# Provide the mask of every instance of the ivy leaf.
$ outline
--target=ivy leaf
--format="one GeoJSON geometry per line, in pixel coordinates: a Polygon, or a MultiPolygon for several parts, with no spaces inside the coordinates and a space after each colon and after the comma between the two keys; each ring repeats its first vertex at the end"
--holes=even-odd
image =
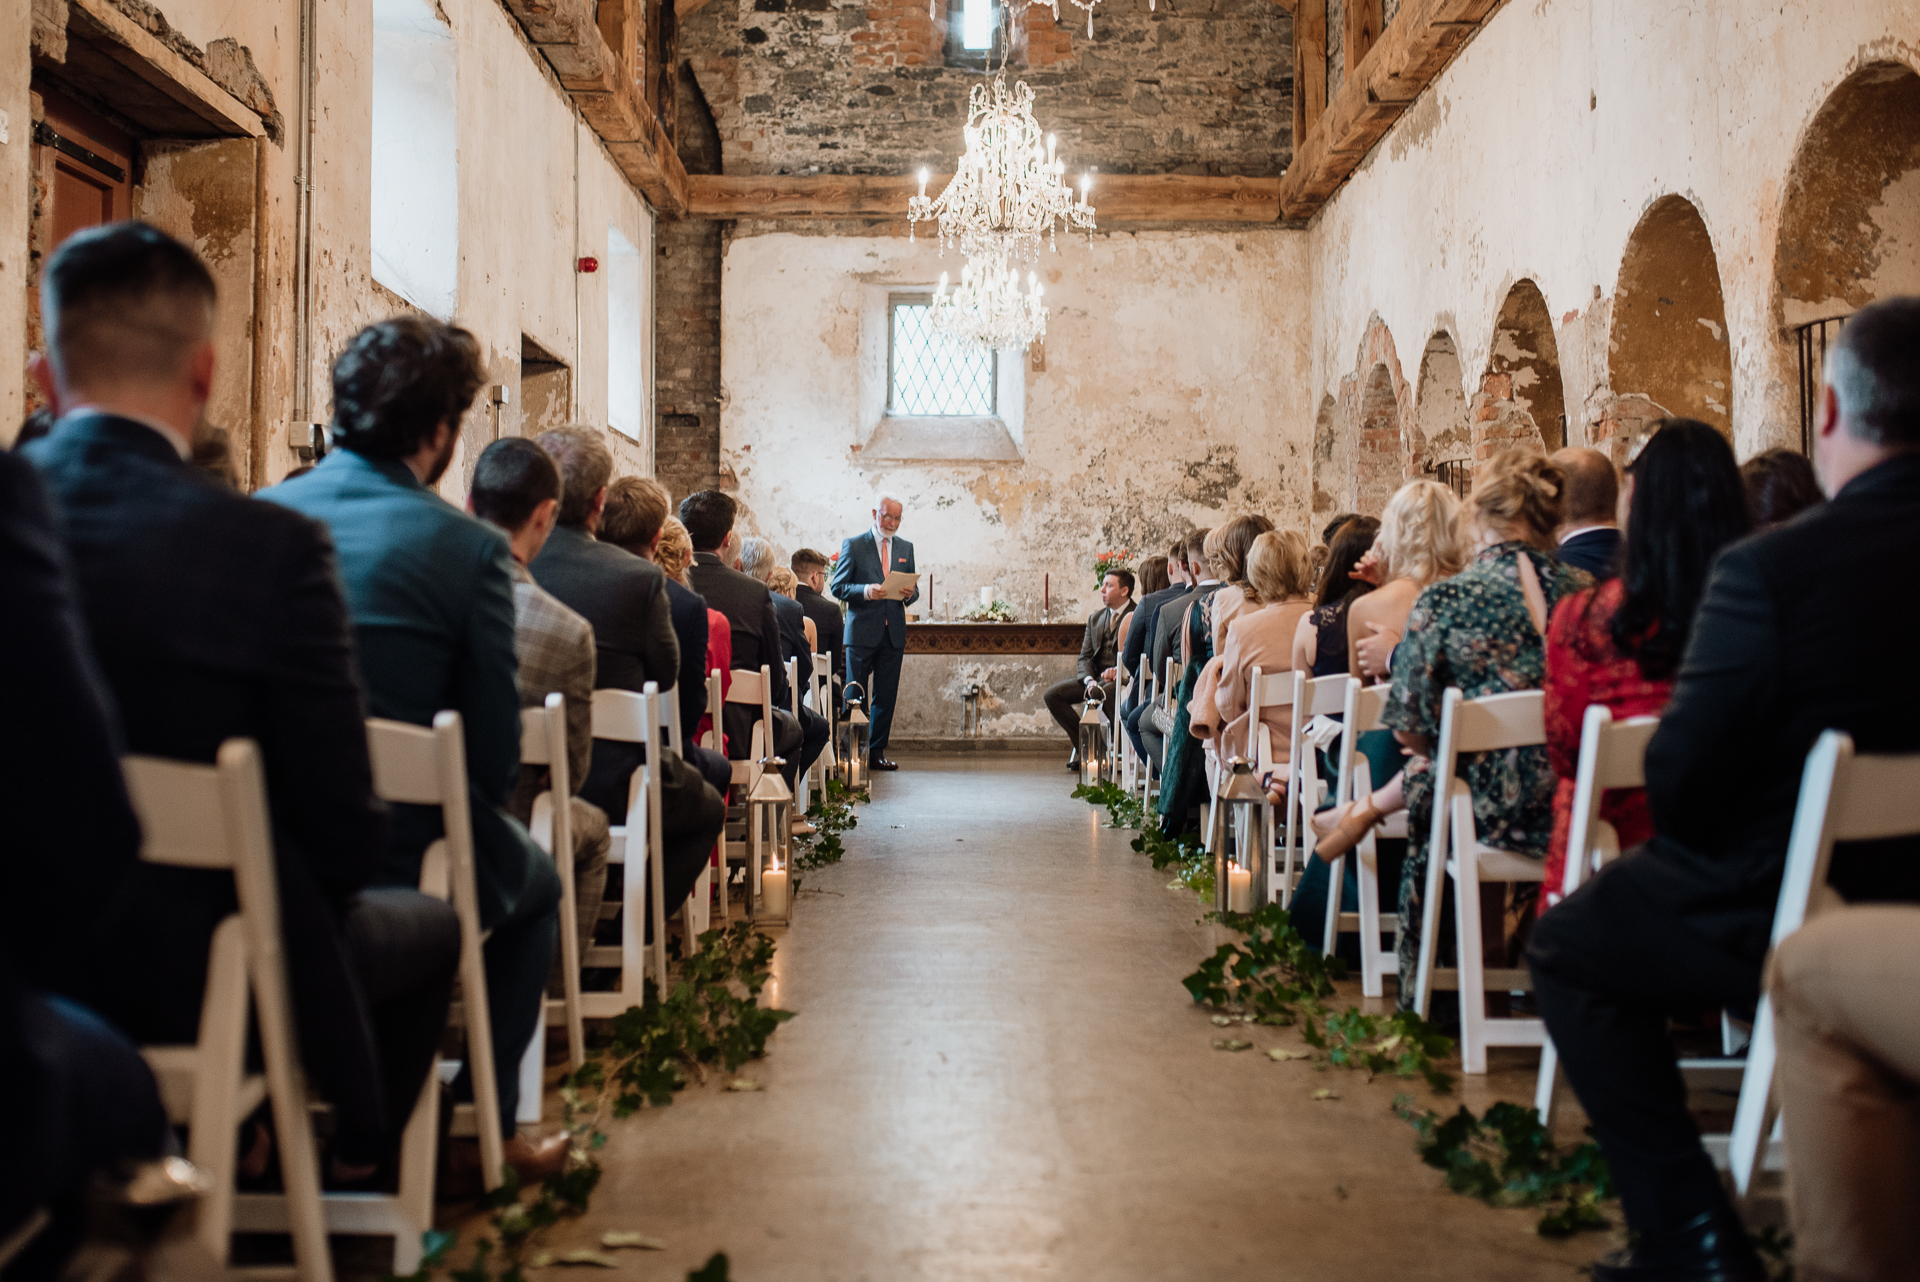
{"type": "Polygon", "coordinates": [[[1214,1049],[1232,1052],[1243,1051],[1252,1047],[1253,1043],[1245,1040],[1229,1038],[1227,1039],[1214,1039],[1211,1044],[1214,1049]]]}
{"type": "Polygon", "coordinates": [[[668,1245],[664,1240],[648,1236],[638,1232],[610,1231],[602,1235],[601,1244],[609,1249],[630,1248],[654,1251],[665,1251],[668,1245]]]}
{"type": "Polygon", "coordinates": [[[1267,1050],[1266,1054],[1271,1059],[1278,1062],[1297,1060],[1305,1061],[1314,1059],[1312,1052],[1299,1052],[1276,1048],[1267,1050]]]}
{"type": "Polygon", "coordinates": [[[1310,1098],[1315,1101],[1323,1101],[1336,1100],[1341,1097],[1333,1090],[1329,1088],[1322,1088],[1312,1091],[1310,1098]]]}
{"type": "Polygon", "coordinates": [[[614,1257],[605,1253],[589,1249],[576,1249],[561,1253],[554,1257],[553,1263],[564,1265],[584,1265],[607,1268],[619,1268],[619,1261],[614,1257]]]}

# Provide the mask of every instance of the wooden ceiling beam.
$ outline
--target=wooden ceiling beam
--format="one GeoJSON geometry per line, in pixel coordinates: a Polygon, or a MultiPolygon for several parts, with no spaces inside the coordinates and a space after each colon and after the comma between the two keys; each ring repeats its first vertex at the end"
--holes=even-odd
{"type": "MultiPolygon", "coordinates": [[[[840,219],[905,217],[909,198],[918,191],[918,179],[910,176],[752,176],[692,175],[688,177],[688,217],[711,219],[840,219]]],[[[1280,179],[1175,175],[1099,175],[1091,195],[1098,222],[1232,222],[1269,223],[1278,219],[1280,179]]],[[[932,177],[928,190],[939,192],[951,175],[932,177]]]]}
{"type": "Polygon", "coordinates": [[[1348,75],[1326,109],[1297,142],[1292,164],[1280,181],[1279,197],[1284,217],[1297,222],[1312,217],[1359,166],[1369,152],[1493,14],[1504,0],[1406,0],[1393,21],[1348,75]]]}

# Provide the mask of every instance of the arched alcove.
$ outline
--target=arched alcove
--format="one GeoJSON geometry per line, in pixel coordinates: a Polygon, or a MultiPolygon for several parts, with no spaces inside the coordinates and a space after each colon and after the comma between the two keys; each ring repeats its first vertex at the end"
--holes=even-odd
{"type": "Polygon", "coordinates": [[[1631,234],[1622,261],[1612,311],[1608,380],[1616,396],[1643,396],[1673,415],[1700,419],[1731,436],[1732,361],[1719,270],[1708,230],[1696,207],[1683,197],[1669,194],[1652,204],[1631,234]]]}
{"type": "Polygon", "coordinates": [[[1409,445],[1413,476],[1431,475],[1439,462],[1468,459],[1471,454],[1471,434],[1464,373],[1454,341],[1446,331],[1438,331],[1428,340],[1419,368],[1409,445]]]}
{"type": "Polygon", "coordinates": [[[1530,279],[1521,279],[1511,288],[1496,319],[1488,365],[1472,407],[1471,436],[1474,460],[1484,459],[1512,444],[1531,442],[1553,451],[1565,444],[1565,400],[1551,315],[1538,286],[1530,279]]]}
{"type": "Polygon", "coordinates": [[[1337,403],[1332,395],[1323,396],[1315,421],[1311,466],[1312,512],[1316,520],[1330,516],[1339,511],[1339,490],[1343,488],[1334,472],[1334,460],[1336,436],[1335,422],[1337,403]]]}
{"type": "Polygon", "coordinates": [[[1826,317],[1844,316],[1879,298],[1920,293],[1920,75],[1901,63],[1881,62],[1867,65],[1842,82],[1819,109],[1800,144],[1788,178],[1782,213],[1776,268],[1784,324],[1790,329],[1826,317]]]}
{"type": "Polygon", "coordinates": [[[1360,390],[1355,458],[1357,487],[1355,509],[1366,515],[1378,515],[1404,479],[1407,455],[1402,441],[1399,408],[1392,372],[1384,362],[1371,367],[1360,390]]]}

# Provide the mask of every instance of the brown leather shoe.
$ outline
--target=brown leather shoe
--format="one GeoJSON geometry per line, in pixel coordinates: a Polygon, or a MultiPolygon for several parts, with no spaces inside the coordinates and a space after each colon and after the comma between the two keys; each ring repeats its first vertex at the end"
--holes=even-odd
{"type": "Polygon", "coordinates": [[[1362,804],[1356,804],[1315,847],[1315,852],[1322,860],[1329,861],[1343,856],[1363,839],[1366,835],[1383,817],[1383,813],[1369,801],[1362,804]]]}
{"type": "Polygon", "coordinates": [[[504,1154],[508,1163],[515,1168],[523,1186],[538,1184],[547,1178],[561,1173],[565,1168],[572,1140],[566,1133],[531,1139],[518,1135],[509,1138],[504,1145],[504,1154]]]}
{"type": "MultiPolygon", "coordinates": [[[[569,1136],[561,1134],[531,1141],[517,1135],[508,1138],[504,1145],[504,1158],[514,1169],[523,1187],[536,1185],[564,1170],[570,1144],[569,1136]]],[[[444,1201],[478,1198],[484,1190],[479,1143],[475,1137],[448,1139],[444,1151],[444,1160],[437,1186],[438,1199],[444,1201]]]]}

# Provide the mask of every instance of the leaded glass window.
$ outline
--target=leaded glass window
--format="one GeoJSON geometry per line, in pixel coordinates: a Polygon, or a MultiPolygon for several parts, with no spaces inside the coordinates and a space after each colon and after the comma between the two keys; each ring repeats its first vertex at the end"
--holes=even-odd
{"type": "Polygon", "coordinates": [[[897,295],[890,299],[889,413],[898,416],[993,416],[997,411],[996,391],[997,353],[955,346],[932,332],[930,298],[926,295],[897,295]]]}

